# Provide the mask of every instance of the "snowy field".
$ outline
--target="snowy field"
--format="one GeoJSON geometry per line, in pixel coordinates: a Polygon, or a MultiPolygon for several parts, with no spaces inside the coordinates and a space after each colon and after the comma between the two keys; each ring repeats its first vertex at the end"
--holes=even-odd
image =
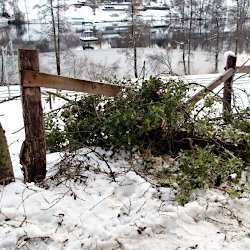
{"type": "MultiPolygon", "coordinates": [[[[100,80],[100,77],[106,77],[111,78],[115,76],[120,79],[124,78],[134,78],[133,60],[128,58],[125,54],[122,49],[112,49],[107,47],[97,48],[93,50],[84,50],[80,47],[63,53],[61,57],[61,71],[63,75],[82,79],[100,80]],[[112,70],[112,64],[117,66],[116,70],[112,70]]],[[[153,65],[149,57],[153,55],[163,56],[167,56],[166,50],[159,48],[138,48],[137,66],[138,78],[154,76],[165,77],[169,72],[169,68],[163,64],[153,65]]],[[[198,74],[210,74],[214,72],[213,67],[213,59],[212,54],[197,50],[193,54],[191,64],[191,72],[193,75],[198,74]]],[[[55,56],[53,52],[46,53],[40,53],[40,71],[48,73],[56,73],[56,67],[55,56]]],[[[172,49],[169,58],[169,62],[174,73],[178,75],[183,75],[183,68],[181,50],[177,49],[172,49]]],[[[10,84],[19,84],[18,61],[17,56],[14,56],[14,66],[11,58],[10,57],[6,68],[10,84]]],[[[219,71],[220,73],[224,72],[225,63],[226,61],[222,53],[220,54],[219,67],[219,71]]],[[[237,63],[240,67],[250,56],[246,54],[238,55],[237,63]]]]}
{"type": "MultiPolygon", "coordinates": [[[[47,155],[47,164],[48,172],[46,181],[38,186],[33,183],[24,184],[19,162],[19,153],[24,137],[21,102],[19,97],[18,99],[0,104],[0,121],[6,133],[15,174],[16,182],[4,187],[0,185],[0,249],[8,250],[17,249],[92,249],[105,250],[118,249],[133,250],[146,249],[167,250],[182,249],[219,250],[223,249],[234,250],[250,250],[250,193],[245,193],[241,199],[232,199],[226,194],[218,190],[197,191],[193,194],[189,203],[184,206],[177,205],[174,200],[174,189],[157,187],[154,183],[138,175],[134,169],[140,168],[141,161],[139,157],[130,162],[125,155],[109,158],[111,152],[106,152],[101,149],[85,148],[78,151],[74,160],[75,164],[81,164],[81,168],[71,168],[64,162],[57,164],[65,158],[63,154],[56,153],[47,155]],[[63,171],[68,170],[75,178],[65,178],[58,175],[50,179],[59,169],[63,171]]],[[[11,95],[19,95],[18,86],[11,86],[11,95]]],[[[200,81],[216,76],[203,75],[195,78],[200,81]]],[[[0,87],[1,96],[7,96],[7,87],[0,87]]],[[[249,89],[247,79],[246,82],[237,87],[249,89]]],[[[48,111],[48,105],[44,100],[43,105],[44,110],[48,111]]],[[[62,103],[54,102],[53,108],[62,103]]]]}
{"type": "MultiPolygon", "coordinates": [[[[106,48],[91,50],[83,50],[81,48],[80,48],[64,52],[61,57],[61,71],[63,75],[77,78],[95,80],[99,81],[101,77],[111,78],[115,75],[118,79],[127,78],[134,78],[133,60],[126,57],[126,56],[122,49],[116,49],[106,48]],[[117,66],[115,70],[112,69],[112,64],[117,66]]],[[[192,79],[194,74],[198,76],[194,78],[200,78],[200,75],[213,74],[214,72],[213,54],[198,50],[193,52],[193,55],[191,59],[191,77],[183,76],[183,68],[181,50],[177,49],[172,49],[169,56],[169,62],[174,73],[183,77],[192,79]]],[[[151,76],[165,77],[169,75],[169,68],[164,64],[158,64],[156,67],[152,62],[149,57],[153,55],[164,56],[168,56],[166,50],[159,48],[138,48],[137,69],[139,78],[148,78],[151,76]]],[[[55,56],[53,52],[47,53],[40,53],[40,71],[48,73],[56,73],[56,67],[55,56]]],[[[11,59],[7,69],[10,84],[19,84],[17,60],[18,61],[16,56],[14,66],[11,59]]],[[[250,65],[249,59],[250,55],[246,54],[239,54],[237,57],[237,66],[246,65],[250,65]]],[[[224,68],[226,64],[226,60],[222,52],[219,57],[219,64],[218,68],[220,74],[224,72],[224,68]]],[[[244,82],[246,82],[249,76],[245,76],[244,82]]],[[[209,76],[205,83],[209,84],[209,76]]]]}

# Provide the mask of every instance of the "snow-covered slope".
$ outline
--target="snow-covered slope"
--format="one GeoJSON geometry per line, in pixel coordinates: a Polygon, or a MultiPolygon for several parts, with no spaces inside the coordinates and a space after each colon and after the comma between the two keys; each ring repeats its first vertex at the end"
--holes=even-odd
{"type": "MultiPolygon", "coordinates": [[[[174,190],[169,188],[160,188],[150,181],[141,177],[134,170],[140,168],[140,157],[131,162],[123,154],[114,158],[110,158],[111,152],[107,152],[99,148],[86,148],[79,150],[74,158],[75,167],[67,164],[65,160],[60,164],[57,163],[66,156],[58,153],[47,154],[48,178],[42,185],[38,186],[33,183],[24,184],[19,162],[19,152],[24,136],[21,103],[19,99],[0,104],[0,121],[6,131],[16,178],[16,182],[4,187],[0,185],[0,249],[8,250],[17,249],[35,249],[39,250],[50,249],[101,249],[105,250],[116,249],[136,250],[143,249],[171,250],[178,249],[211,249],[215,250],[228,249],[248,250],[250,245],[250,196],[246,193],[243,199],[232,199],[226,194],[218,190],[198,191],[192,195],[192,200],[183,207],[176,204],[174,200],[174,190]]],[[[7,87],[1,87],[1,94],[7,91],[7,87]]],[[[44,101],[43,107],[47,109],[47,105],[44,101]]],[[[13,86],[13,91],[18,87],[13,86]]]]}

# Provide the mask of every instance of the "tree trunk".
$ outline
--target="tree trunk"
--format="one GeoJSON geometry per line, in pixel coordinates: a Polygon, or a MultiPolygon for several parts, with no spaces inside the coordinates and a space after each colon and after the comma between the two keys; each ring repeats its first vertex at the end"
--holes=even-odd
{"type": "Polygon", "coordinates": [[[59,75],[61,74],[61,70],[60,66],[61,58],[60,59],[61,54],[61,50],[60,46],[61,42],[61,34],[60,17],[60,5],[59,0],[58,0],[57,5],[58,3],[57,10],[57,58],[58,56],[57,61],[57,74],[59,75]]]}
{"type": "Polygon", "coordinates": [[[191,35],[193,23],[193,1],[191,0],[190,5],[190,19],[189,26],[188,41],[188,60],[187,64],[188,63],[187,67],[188,73],[190,76],[191,68],[191,64],[190,66],[191,62],[191,35]]]}
{"type": "Polygon", "coordinates": [[[236,28],[235,43],[235,54],[237,55],[238,50],[239,34],[239,21],[240,23],[239,17],[240,19],[239,14],[239,4],[237,0],[237,8],[236,23],[236,28]]]}
{"type": "MultiPolygon", "coordinates": [[[[183,66],[184,74],[187,75],[186,57],[186,49],[185,44],[186,46],[185,41],[186,43],[185,38],[185,32],[183,34],[183,39],[182,44],[183,42],[182,54],[182,58],[183,66]]],[[[185,6],[184,3],[183,3],[181,11],[181,30],[185,31],[185,6]]]]}
{"type": "Polygon", "coordinates": [[[1,83],[0,84],[3,85],[4,85],[4,62],[3,55],[2,53],[1,67],[1,83]]]}
{"type": "Polygon", "coordinates": [[[57,44],[58,46],[58,39],[57,39],[59,35],[59,30],[57,35],[56,28],[55,16],[53,6],[53,2],[54,1],[50,0],[50,5],[51,17],[53,33],[54,45],[56,61],[57,74],[60,75],[60,59],[59,50],[57,44]]]}
{"type": "Polygon", "coordinates": [[[133,49],[134,51],[134,70],[135,78],[138,78],[137,67],[137,49],[135,44],[133,49]]]}
{"type": "Polygon", "coordinates": [[[218,17],[214,17],[216,18],[216,38],[215,53],[215,73],[218,73],[218,65],[219,49],[219,35],[220,37],[219,30],[219,24],[218,17]]]}
{"type": "Polygon", "coordinates": [[[9,152],[6,138],[5,133],[3,129],[1,123],[0,126],[0,184],[2,184],[6,185],[11,182],[14,181],[14,176],[12,164],[9,152]]]}
{"type": "Polygon", "coordinates": [[[183,63],[184,74],[187,75],[187,70],[185,58],[186,53],[185,50],[185,43],[183,43],[182,55],[182,59],[183,63]]]}
{"type": "Polygon", "coordinates": [[[134,72],[135,78],[138,78],[137,67],[137,43],[136,40],[138,39],[134,37],[136,37],[135,30],[135,26],[134,28],[135,23],[134,16],[135,12],[134,8],[134,4],[133,2],[131,6],[132,14],[132,27],[131,31],[133,42],[133,52],[134,68],[134,72]]]}

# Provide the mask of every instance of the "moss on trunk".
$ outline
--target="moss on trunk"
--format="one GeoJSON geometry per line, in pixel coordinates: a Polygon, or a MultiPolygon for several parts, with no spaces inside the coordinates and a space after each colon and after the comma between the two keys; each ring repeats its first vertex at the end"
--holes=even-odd
{"type": "Polygon", "coordinates": [[[0,184],[2,184],[6,185],[11,182],[14,181],[14,176],[12,164],[8,148],[7,140],[6,139],[5,132],[3,129],[1,123],[0,125],[0,184]]]}

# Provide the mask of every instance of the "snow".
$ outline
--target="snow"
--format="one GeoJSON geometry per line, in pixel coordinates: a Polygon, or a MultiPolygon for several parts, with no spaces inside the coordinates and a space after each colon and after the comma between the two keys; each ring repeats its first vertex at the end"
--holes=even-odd
{"type": "Polygon", "coordinates": [[[224,53],[224,57],[227,58],[230,56],[232,57],[236,57],[236,54],[232,51],[227,51],[224,53]]]}
{"type": "MultiPolygon", "coordinates": [[[[196,190],[192,195],[190,202],[183,206],[178,206],[174,200],[175,189],[159,187],[152,182],[138,175],[134,169],[140,168],[140,157],[131,162],[125,154],[110,158],[111,152],[98,148],[84,148],[78,151],[73,161],[82,164],[80,172],[81,178],[74,178],[63,181],[63,178],[57,175],[53,180],[49,178],[57,173],[59,168],[73,175],[76,170],[73,166],[69,167],[61,161],[66,154],[60,153],[47,154],[47,164],[48,170],[47,179],[41,186],[30,183],[24,184],[19,162],[18,156],[24,136],[21,103],[20,99],[11,101],[0,104],[0,121],[5,129],[17,182],[4,186],[0,186],[0,249],[44,249],[124,249],[128,250],[151,249],[167,250],[180,249],[211,249],[215,250],[232,249],[247,250],[250,246],[249,228],[250,224],[250,197],[247,192],[242,199],[232,199],[225,193],[219,190],[196,190]],[[110,167],[114,173],[115,181],[110,174],[110,167]],[[101,157],[106,154],[106,161],[101,157]]],[[[48,111],[48,104],[43,101],[43,108],[48,111]]],[[[8,91],[6,87],[1,87],[1,94],[8,91]]],[[[11,90],[17,91],[18,86],[11,86],[11,90]]]]}
{"type": "MultiPolygon", "coordinates": [[[[96,11],[96,16],[90,7],[86,6],[79,8],[75,8],[74,6],[70,6],[75,1],[69,0],[65,0],[65,3],[69,5],[69,8],[65,16],[74,17],[81,17],[85,19],[85,21],[99,22],[104,20],[107,21],[120,21],[124,19],[127,15],[126,13],[119,13],[118,17],[115,18],[111,16],[113,13],[117,13],[117,11],[102,11],[100,6],[96,11]]],[[[18,0],[18,8],[25,14],[25,18],[29,20],[29,21],[33,21],[37,20],[38,16],[39,8],[33,8],[38,4],[44,3],[46,0],[18,0]]],[[[145,20],[162,20],[165,16],[169,14],[169,10],[146,10],[140,12],[142,16],[144,16],[145,20]],[[149,19],[146,18],[149,17],[149,19]]],[[[153,1],[149,2],[150,6],[155,7],[160,7],[166,5],[170,6],[170,0],[161,1],[163,0],[153,1]]],[[[235,6],[235,1],[231,0],[227,0],[225,4],[228,8],[235,6]]],[[[174,9],[170,10],[172,13],[175,13],[174,9]]]]}
{"type": "MultiPolygon", "coordinates": [[[[23,178],[19,161],[19,153],[24,137],[21,98],[0,104],[0,121],[6,133],[16,179],[16,181],[6,186],[0,186],[0,249],[6,250],[19,249],[100,249],[104,250],[115,249],[135,250],[143,249],[147,250],[155,249],[160,250],[187,249],[212,250],[230,249],[246,250],[250,249],[250,197],[248,192],[240,199],[232,199],[225,193],[219,190],[197,190],[192,194],[190,202],[183,206],[178,206],[174,200],[175,193],[174,189],[159,187],[152,182],[138,175],[132,167],[140,168],[140,161],[132,162],[123,154],[110,159],[111,152],[107,152],[100,148],[84,148],[78,151],[75,161],[82,164],[82,178],[76,179],[68,179],[57,186],[58,180],[62,181],[62,177],[58,176],[53,180],[49,179],[60,169],[65,166],[59,162],[64,159],[65,154],[61,153],[47,154],[47,164],[48,172],[46,182],[42,185],[36,185],[32,183],[23,184],[23,178]],[[115,175],[115,182],[110,174],[110,170],[102,157],[103,153],[107,156],[106,160],[115,175]]],[[[131,75],[132,70],[128,68],[125,59],[118,50],[104,49],[91,51],[78,51],[78,57],[90,56],[96,62],[102,60],[109,64],[119,60],[119,64],[122,71],[119,75],[131,75]]],[[[199,62],[199,68],[194,69],[195,73],[207,73],[208,69],[212,71],[209,55],[198,51],[194,56],[194,62],[199,62]]],[[[203,84],[207,81],[211,82],[218,75],[204,75],[202,76],[186,76],[185,79],[190,82],[194,80],[203,84]]],[[[181,70],[180,62],[181,56],[179,49],[171,53],[173,68],[181,70]]],[[[143,62],[146,56],[151,53],[163,53],[163,50],[157,48],[139,49],[141,57],[140,61],[143,62]]],[[[30,20],[36,17],[36,13],[32,8],[36,1],[27,0],[30,20]]],[[[250,90],[248,85],[249,79],[240,77],[237,87],[250,90]]],[[[40,66],[46,68],[48,64],[48,57],[45,53],[40,66]]],[[[86,11],[84,16],[94,21],[92,12],[86,11]]],[[[248,173],[243,173],[241,178],[245,181],[250,181],[248,173]]],[[[18,86],[11,86],[12,93],[18,94],[18,86]]],[[[6,87],[0,87],[1,96],[8,91],[6,87]]],[[[48,111],[48,105],[43,99],[43,109],[48,111]]],[[[19,0],[20,7],[24,8],[24,0],[19,0]]],[[[54,108],[62,104],[57,102],[52,104],[54,108]]],[[[219,68],[223,69],[224,59],[219,68]]],[[[154,14],[148,14],[144,15],[149,17],[154,14]]],[[[75,171],[73,167],[67,170],[75,171]]],[[[148,76],[153,72],[148,71],[148,76]]],[[[231,175],[232,179],[237,176],[231,175]]]]}
{"type": "MultiPolygon", "coordinates": [[[[103,11],[101,6],[95,10],[95,14],[92,8],[88,6],[82,6],[81,8],[77,8],[73,6],[70,6],[71,2],[66,0],[66,4],[68,4],[68,8],[65,13],[65,17],[69,18],[69,22],[71,18],[83,18],[87,22],[92,22],[96,23],[103,22],[120,22],[128,19],[128,13],[125,11],[103,11]]],[[[44,0],[19,0],[18,5],[19,9],[25,14],[25,18],[32,22],[36,22],[39,17],[38,12],[39,14],[39,8],[34,7],[38,4],[44,3],[44,0]]],[[[139,13],[147,20],[163,20],[169,12],[168,10],[146,10],[139,13]]],[[[157,4],[160,5],[162,4],[157,4]]]]}

